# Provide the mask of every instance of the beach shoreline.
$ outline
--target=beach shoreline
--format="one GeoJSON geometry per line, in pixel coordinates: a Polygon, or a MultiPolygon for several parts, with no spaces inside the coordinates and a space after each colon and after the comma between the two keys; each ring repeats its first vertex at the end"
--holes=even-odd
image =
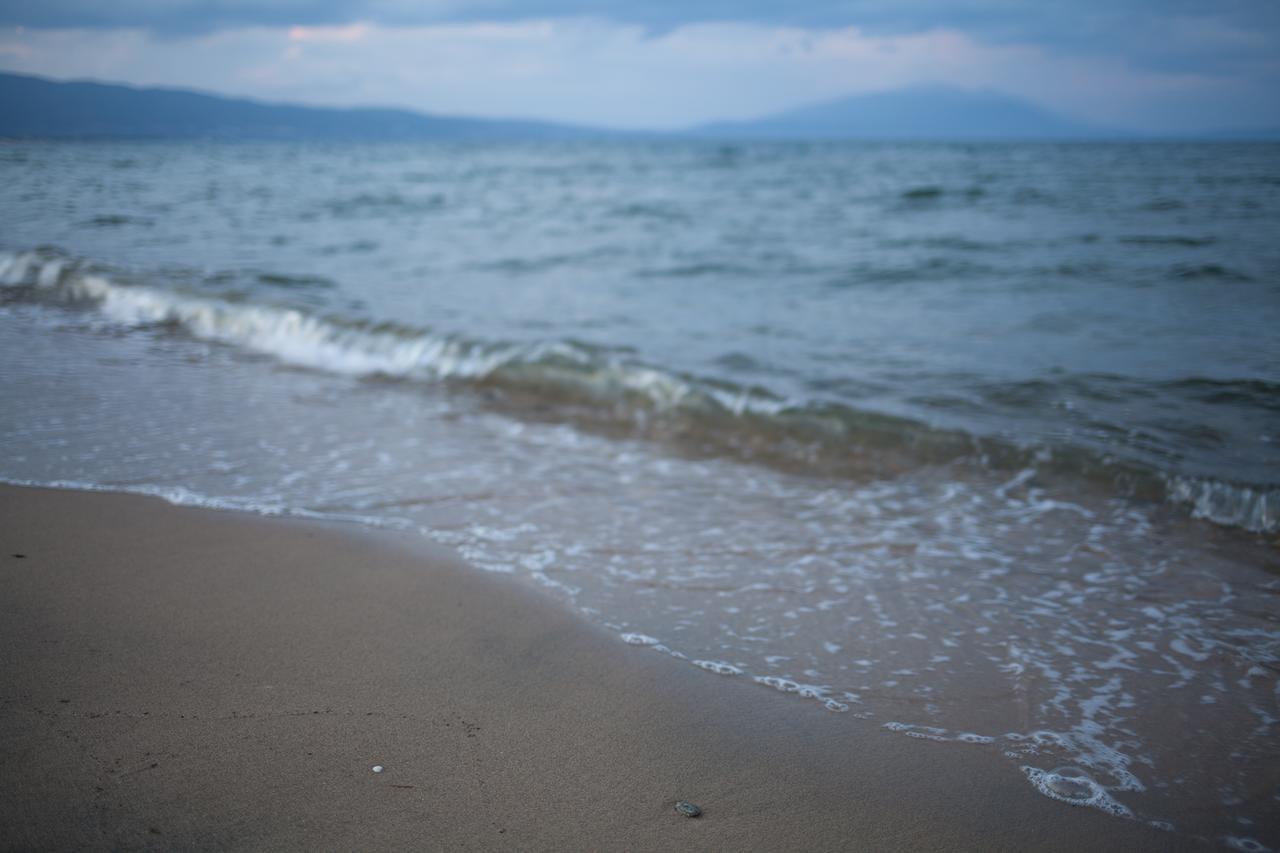
{"type": "Polygon", "coordinates": [[[672,658],[627,645],[538,592],[468,567],[411,534],[180,507],[150,497],[0,486],[0,578],[0,849],[573,849],[1152,850],[1207,849],[1210,845],[1091,809],[1050,801],[995,754],[908,738],[734,678],[717,678],[672,658]],[[703,816],[690,820],[673,810],[677,799],[699,804],[703,816]]]}

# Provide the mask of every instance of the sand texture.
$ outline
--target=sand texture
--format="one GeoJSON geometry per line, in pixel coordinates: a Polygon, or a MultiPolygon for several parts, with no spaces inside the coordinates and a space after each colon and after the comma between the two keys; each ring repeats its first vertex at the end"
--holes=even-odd
{"type": "Polygon", "coordinates": [[[744,681],[718,677],[597,630],[553,600],[425,549],[414,537],[176,507],[143,497],[0,487],[0,849],[633,850],[1161,850],[1201,848],[1184,838],[1040,796],[1007,760],[962,746],[917,741],[744,681]],[[678,799],[700,805],[702,817],[684,818],[672,808],[678,799]]]}

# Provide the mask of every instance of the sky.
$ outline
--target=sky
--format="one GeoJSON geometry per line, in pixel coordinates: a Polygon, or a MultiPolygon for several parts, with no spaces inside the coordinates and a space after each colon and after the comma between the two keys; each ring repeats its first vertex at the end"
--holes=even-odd
{"type": "Polygon", "coordinates": [[[272,101],[338,106],[395,106],[442,114],[532,118],[624,128],[666,130],[719,120],[752,118],[837,97],[915,86],[943,85],[1007,93],[1096,126],[1149,133],[1280,126],[1280,3],[1275,0],[821,0],[632,0],[110,0],[0,0],[0,70],[53,77],[187,88],[272,101]]]}

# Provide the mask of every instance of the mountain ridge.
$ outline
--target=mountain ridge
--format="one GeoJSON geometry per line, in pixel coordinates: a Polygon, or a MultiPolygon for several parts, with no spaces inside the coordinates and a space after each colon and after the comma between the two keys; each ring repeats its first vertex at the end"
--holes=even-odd
{"type": "Polygon", "coordinates": [[[712,123],[695,129],[697,135],[727,138],[786,139],[887,139],[951,140],[992,139],[1014,140],[1035,139],[1086,139],[1131,137],[1135,135],[1078,122],[1024,100],[987,90],[973,91],[933,85],[847,96],[782,111],[751,120],[712,123]]]}
{"type": "Polygon", "coordinates": [[[1146,134],[1101,127],[1069,119],[1022,99],[989,91],[972,91],[946,87],[918,87],[844,97],[774,113],[756,119],[714,122],[669,132],[623,130],[530,119],[501,119],[432,114],[394,107],[323,107],[263,101],[176,88],[144,87],[84,80],[60,81],[32,75],[0,72],[0,138],[85,139],[195,139],[261,141],[339,141],[652,139],[789,140],[921,140],[925,141],[1028,140],[1151,140],[1280,141],[1280,127],[1212,129],[1192,134],[1146,134]]]}
{"type": "Polygon", "coordinates": [[[174,88],[140,87],[91,81],[57,81],[35,76],[0,72],[0,136],[24,138],[100,139],[346,140],[354,141],[437,139],[567,139],[616,135],[611,131],[543,121],[518,119],[492,119],[428,114],[405,109],[378,107],[333,108],[274,103],[174,88]]]}

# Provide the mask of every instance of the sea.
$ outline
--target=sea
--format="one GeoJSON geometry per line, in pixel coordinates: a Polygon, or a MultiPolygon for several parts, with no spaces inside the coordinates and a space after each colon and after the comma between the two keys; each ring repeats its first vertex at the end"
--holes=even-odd
{"type": "Polygon", "coordinates": [[[993,754],[1043,796],[1244,851],[1280,850],[1280,145],[1263,143],[733,143],[658,139],[494,144],[0,143],[0,477],[11,483],[150,494],[178,503],[416,531],[484,570],[539,587],[624,643],[789,697],[818,724],[898,733],[905,748],[993,754]]]}

